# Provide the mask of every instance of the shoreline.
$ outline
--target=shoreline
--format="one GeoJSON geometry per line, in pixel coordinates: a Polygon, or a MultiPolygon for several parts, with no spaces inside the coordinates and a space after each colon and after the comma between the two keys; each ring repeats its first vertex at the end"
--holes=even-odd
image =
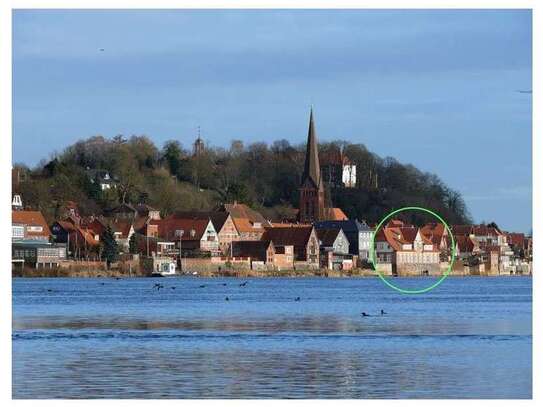
{"type": "MultiPolygon", "coordinates": [[[[312,270],[259,271],[251,270],[214,272],[200,272],[196,275],[188,274],[180,274],[169,276],[153,276],[135,272],[128,273],[120,270],[78,270],[78,271],[63,269],[29,269],[12,271],[12,279],[19,278],[120,278],[124,279],[141,278],[245,278],[380,278],[373,269],[361,269],[345,272],[324,269],[312,270]]],[[[465,274],[451,273],[446,278],[479,277],[532,277],[532,274],[500,274],[496,273],[482,274],[465,274]]],[[[442,274],[437,275],[417,275],[386,276],[384,277],[392,279],[413,278],[441,278],[442,274]]]]}

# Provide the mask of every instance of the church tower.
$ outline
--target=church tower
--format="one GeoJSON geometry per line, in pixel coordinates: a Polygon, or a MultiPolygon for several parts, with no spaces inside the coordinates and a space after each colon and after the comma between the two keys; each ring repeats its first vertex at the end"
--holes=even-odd
{"type": "Polygon", "coordinates": [[[324,190],[321,175],[318,152],[318,145],[313,116],[313,112],[311,108],[308,135],[305,160],[305,164],[300,187],[299,214],[299,221],[303,223],[310,223],[325,219],[325,203],[324,190]]]}

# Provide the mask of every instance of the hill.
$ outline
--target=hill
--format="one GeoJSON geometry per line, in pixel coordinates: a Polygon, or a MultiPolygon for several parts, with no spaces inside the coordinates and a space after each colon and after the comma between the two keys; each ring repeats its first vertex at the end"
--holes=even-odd
{"type": "MultiPolygon", "coordinates": [[[[229,149],[208,146],[197,153],[185,148],[177,141],[169,141],[159,150],[147,136],[133,136],[127,139],[119,135],[111,139],[95,136],[71,145],[51,160],[42,162],[32,169],[16,164],[13,169],[25,175],[24,182],[14,182],[13,190],[22,194],[25,205],[41,210],[49,221],[61,215],[69,201],[77,202],[82,214],[100,214],[122,202],[147,203],[167,215],[176,210],[210,210],[222,203],[236,201],[246,203],[273,220],[287,217],[298,204],[298,189],[303,168],[305,145],[294,146],[284,139],[269,144],[260,142],[245,146],[241,141],[233,140],[229,149]],[[111,188],[100,186],[109,174],[111,188]]],[[[423,206],[437,211],[450,223],[469,223],[471,219],[461,195],[444,184],[436,175],[422,172],[412,165],[400,163],[392,157],[382,158],[368,151],[364,145],[337,141],[318,145],[320,154],[332,149],[341,149],[357,167],[357,182],[355,188],[334,188],[327,191],[335,206],[342,208],[349,217],[376,222],[390,210],[404,206],[423,206]]]]}

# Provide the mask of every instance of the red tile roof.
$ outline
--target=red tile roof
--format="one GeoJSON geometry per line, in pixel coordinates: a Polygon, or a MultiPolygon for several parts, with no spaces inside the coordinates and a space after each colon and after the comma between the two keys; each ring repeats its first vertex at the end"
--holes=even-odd
{"type": "Polygon", "coordinates": [[[178,241],[180,237],[176,235],[176,231],[182,230],[183,234],[181,240],[184,241],[201,240],[210,221],[208,218],[201,219],[187,218],[182,218],[171,215],[161,220],[153,220],[149,223],[158,225],[158,235],[162,238],[174,241],[178,241]]]}
{"type": "Polygon", "coordinates": [[[23,211],[12,211],[12,224],[19,224],[27,226],[38,226],[42,227],[42,231],[31,231],[25,230],[25,235],[30,238],[34,237],[49,238],[51,234],[50,230],[45,219],[40,211],[23,211]]]}
{"type": "Polygon", "coordinates": [[[313,230],[312,226],[291,225],[293,226],[269,227],[271,228],[266,228],[261,240],[271,240],[275,246],[306,246],[313,230]]]}

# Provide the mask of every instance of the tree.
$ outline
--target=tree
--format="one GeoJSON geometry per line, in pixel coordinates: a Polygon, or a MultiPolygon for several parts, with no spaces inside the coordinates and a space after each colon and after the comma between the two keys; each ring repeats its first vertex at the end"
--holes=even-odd
{"type": "Polygon", "coordinates": [[[136,233],[133,233],[130,238],[129,241],[129,252],[132,254],[137,254],[138,252],[137,241],[136,237],[136,233]]]}
{"type": "Polygon", "coordinates": [[[103,246],[103,250],[102,254],[104,259],[106,260],[107,268],[110,268],[111,263],[117,261],[119,253],[118,245],[116,241],[112,230],[109,224],[104,231],[101,237],[102,242],[103,246]]]}

